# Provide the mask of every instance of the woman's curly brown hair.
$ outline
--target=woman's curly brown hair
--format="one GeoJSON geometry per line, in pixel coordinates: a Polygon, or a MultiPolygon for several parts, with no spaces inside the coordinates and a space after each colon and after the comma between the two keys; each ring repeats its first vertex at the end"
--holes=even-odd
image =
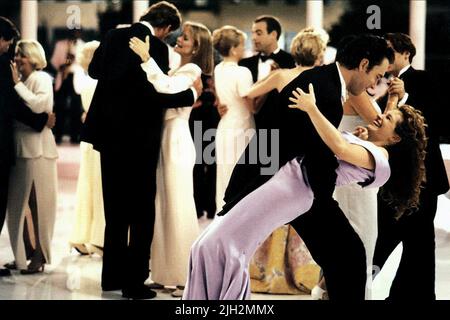
{"type": "Polygon", "coordinates": [[[420,111],[408,105],[404,105],[398,109],[402,112],[403,117],[403,121],[396,127],[395,131],[401,139],[399,143],[387,147],[389,154],[389,161],[391,169],[391,176],[388,182],[382,187],[381,192],[382,198],[395,209],[397,220],[404,214],[409,214],[418,208],[421,189],[422,184],[425,179],[425,167],[424,163],[426,152],[427,141],[425,120],[420,111]]]}

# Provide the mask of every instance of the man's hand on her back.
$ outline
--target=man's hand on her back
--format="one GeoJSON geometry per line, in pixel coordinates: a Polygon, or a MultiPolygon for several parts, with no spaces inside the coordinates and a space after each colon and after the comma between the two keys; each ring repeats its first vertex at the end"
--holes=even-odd
{"type": "Polygon", "coordinates": [[[194,81],[193,86],[193,87],[196,91],[197,93],[197,97],[201,97],[199,96],[201,95],[203,90],[203,86],[202,81],[200,76],[198,79],[194,81]]]}
{"type": "Polygon", "coordinates": [[[47,127],[51,129],[55,126],[56,121],[56,117],[55,113],[48,113],[48,117],[47,121],[46,126],[47,127]]]}
{"type": "Polygon", "coordinates": [[[219,112],[220,117],[222,117],[227,113],[228,109],[227,105],[223,104],[220,104],[220,102],[217,106],[218,114],[219,112]]]}

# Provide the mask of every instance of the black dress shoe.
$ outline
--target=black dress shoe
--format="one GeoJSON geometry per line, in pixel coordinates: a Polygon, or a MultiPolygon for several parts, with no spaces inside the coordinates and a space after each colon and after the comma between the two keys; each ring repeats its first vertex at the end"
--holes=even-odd
{"type": "Polygon", "coordinates": [[[148,288],[153,289],[160,290],[164,289],[164,285],[163,284],[159,284],[159,283],[154,282],[150,284],[149,283],[148,288]]]}
{"type": "Polygon", "coordinates": [[[6,269],[13,270],[17,270],[17,267],[15,261],[14,261],[7,263],[3,265],[6,269]]]}
{"type": "Polygon", "coordinates": [[[11,275],[11,271],[8,269],[2,269],[4,268],[0,269],[0,277],[12,276],[11,275]]]}
{"type": "Polygon", "coordinates": [[[31,265],[31,262],[27,269],[20,270],[20,273],[23,275],[29,275],[44,272],[45,264],[37,265],[31,265]]]}
{"type": "Polygon", "coordinates": [[[102,291],[113,291],[122,290],[122,286],[120,285],[108,285],[106,286],[102,286],[102,291]]]}
{"type": "Polygon", "coordinates": [[[156,297],[157,293],[146,286],[143,285],[136,288],[123,289],[122,294],[123,292],[122,297],[130,299],[152,299],[156,297]]]}

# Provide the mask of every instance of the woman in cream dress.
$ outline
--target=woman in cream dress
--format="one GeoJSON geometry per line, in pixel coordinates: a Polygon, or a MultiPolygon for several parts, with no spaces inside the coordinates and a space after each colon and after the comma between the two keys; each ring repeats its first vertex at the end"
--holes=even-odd
{"type": "MultiPolygon", "coordinates": [[[[377,222],[377,198],[378,188],[363,188],[356,183],[335,187],[334,197],[337,202],[364,245],[366,253],[367,273],[366,292],[365,296],[366,300],[372,300],[372,294],[373,256],[378,233],[377,222]]],[[[344,114],[340,124],[338,130],[342,132],[346,131],[351,132],[358,126],[364,127],[373,122],[381,112],[381,110],[378,105],[367,93],[364,93],[358,97],[350,96],[344,106],[344,114]]]]}
{"type": "MultiPolygon", "coordinates": [[[[166,110],[163,124],[161,146],[157,170],[157,188],[155,208],[156,212],[155,219],[154,233],[151,250],[151,277],[154,282],[161,285],[178,287],[172,295],[181,297],[187,277],[187,270],[190,248],[199,233],[199,229],[193,191],[193,170],[196,158],[195,146],[191,136],[188,122],[192,106],[166,110]]],[[[147,75],[147,79],[152,83],[157,91],[163,93],[174,93],[189,89],[202,73],[210,74],[213,68],[211,35],[208,29],[202,24],[187,21],[183,26],[183,33],[178,37],[175,51],[181,55],[181,63],[179,68],[170,71],[170,75],[165,75],[148,53],[149,42],[144,43],[137,38],[130,39],[130,48],[140,56],[144,62],[141,66],[147,75]]]]}
{"type": "MultiPolygon", "coordinates": [[[[72,247],[82,254],[88,254],[92,252],[96,252],[102,254],[101,248],[103,247],[104,239],[105,222],[103,202],[100,161],[100,153],[93,149],[92,143],[80,142],[81,157],[77,188],[77,200],[75,208],[75,214],[72,231],[69,242],[72,247]]],[[[99,41],[92,41],[83,45],[83,46],[77,54],[77,63],[74,72],[74,88],[77,93],[80,94],[85,115],[89,108],[97,84],[97,80],[91,78],[87,73],[88,67],[95,51],[99,45],[99,41]]]]}
{"type": "MultiPolygon", "coordinates": [[[[16,265],[22,274],[29,274],[43,271],[45,263],[51,263],[51,243],[55,221],[57,188],[57,175],[56,160],[58,156],[54,136],[49,128],[45,128],[39,133],[16,121],[15,125],[16,163],[11,172],[8,201],[8,228],[16,265]],[[26,255],[23,238],[25,212],[29,199],[34,226],[36,246],[30,263],[27,267],[26,255]]],[[[53,95],[52,78],[46,73],[40,70],[46,67],[45,53],[42,47],[38,42],[31,40],[23,40],[18,43],[16,48],[15,63],[11,68],[16,91],[30,109],[34,112],[52,112],[53,106],[53,95]]]]}
{"type": "Polygon", "coordinates": [[[223,61],[215,67],[214,76],[215,87],[218,98],[222,104],[226,105],[228,109],[226,113],[222,116],[217,128],[216,141],[216,154],[217,168],[216,191],[216,210],[220,211],[225,203],[223,199],[234,167],[251,139],[255,132],[254,110],[251,101],[245,97],[253,83],[252,76],[249,69],[238,65],[238,61],[243,58],[244,52],[245,33],[231,26],[225,26],[213,32],[213,43],[215,48],[223,57],[223,61]]]}

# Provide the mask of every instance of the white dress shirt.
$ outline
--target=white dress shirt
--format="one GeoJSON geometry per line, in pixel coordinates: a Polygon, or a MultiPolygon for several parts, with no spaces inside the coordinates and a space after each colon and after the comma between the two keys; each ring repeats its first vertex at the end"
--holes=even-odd
{"type": "MultiPolygon", "coordinates": [[[[405,93],[402,99],[398,102],[398,106],[402,106],[402,105],[406,104],[406,102],[409,96],[409,95],[405,90],[405,93]]],[[[409,64],[400,70],[398,77],[399,77],[411,67],[411,65],[409,64]]]]}
{"type": "Polygon", "coordinates": [[[344,104],[348,98],[348,92],[346,86],[345,80],[340,70],[340,65],[337,61],[336,64],[338,71],[339,76],[341,84],[341,101],[343,106],[344,104]]]}
{"type": "MultiPolygon", "coordinates": [[[[258,65],[258,75],[257,79],[258,81],[265,78],[270,74],[272,66],[272,63],[274,63],[274,60],[270,59],[268,59],[265,61],[264,62],[260,59],[259,58],[258,65]]],[[[271,54],[279,54],[277,53],[281,50],[278,46],[277,49],[271,54]]]]}

